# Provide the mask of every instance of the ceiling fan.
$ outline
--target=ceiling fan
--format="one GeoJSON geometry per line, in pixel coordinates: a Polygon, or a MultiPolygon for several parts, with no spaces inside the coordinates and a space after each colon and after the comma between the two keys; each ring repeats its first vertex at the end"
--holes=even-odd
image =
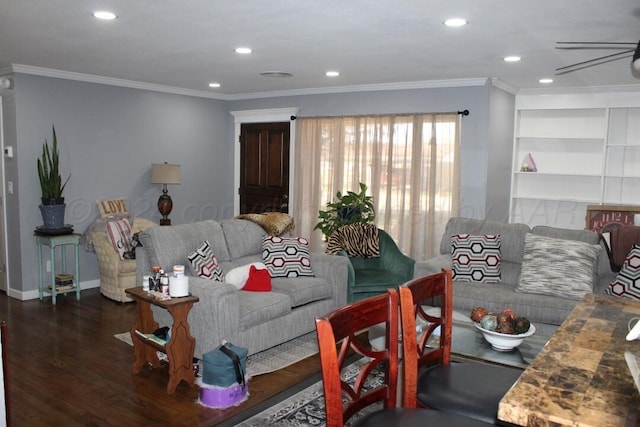
{"type": "Polygon", "coordinates": [[[640,40],[637,44],[634,42],[557,42],[556,49],[569,50],[584,50],[588,49],[609,50],[618,50],[618,52],[613,53],[585,61],[562,67],[556,68],[556,75],[560,75],[569,73],[594,66],[630,57],[632,57],[632,65],[635,70],[640,72],[640,40]]]}

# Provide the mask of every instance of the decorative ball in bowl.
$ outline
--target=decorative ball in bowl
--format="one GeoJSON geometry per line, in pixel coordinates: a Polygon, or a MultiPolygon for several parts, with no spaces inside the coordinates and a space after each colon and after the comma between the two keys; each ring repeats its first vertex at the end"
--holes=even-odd
{"type": "Polygon", "coordinates": [[[482,333],[485,339],[495,350],[504,352],[511,351],[516,348],[528,337],[534,334],[536,330],[535,326],[531,323],[528,331],[520,334],[507,334],[485,329],[478,323],[474,323],[475,327],[482,333]]]}

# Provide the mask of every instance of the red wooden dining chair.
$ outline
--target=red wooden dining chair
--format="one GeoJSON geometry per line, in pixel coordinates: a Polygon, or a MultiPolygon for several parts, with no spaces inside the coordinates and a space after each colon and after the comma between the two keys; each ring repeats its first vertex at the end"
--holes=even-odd
{"type": "Polygon", "coordinates": [[[398,361],[398,296],[396,290],[388,290],[386,294],[368,298],[343,307],[321,318],[316,319],[316,324],[321,362],[326,411],[326,423],[328,427],[342,427],[346,421],[360,411],[377,402],[382,402],[382,408],[371,411],[354,420],[353,426],[378,426],[382,427],[399,426],[407,427],[444,426],[486,426],[485,423],[433,410],[416,408],[415,389],[417,369],[404,380],[403,393],[410,395],[403,407],[397,407],[398,361]],[[363,363],[352,385],[341,378],[341,372],[351,350],[363,357],[363,363]],[[364,338],[363,330],[381,323],[386,326],[385,349],[374,350],[364,338]],[[384,373],[384,383],[373,387],[368,381],[375,369],[381,369],[384,373]]]}
{"type": "Polygon", "coordinates": [[[403,351],[405,356],[404,375],[409,376],[417,374],[417,405],[471,418],[492,424],[498,423],[497,414],[499,401],[520,376],[520,370],[494,365],[479,363],[463,363],[451,362],[452,312],[452,281],[450,269],[442,272],[410,281],[399,288],[403,336],[403,351]],[[434,298],[440,303],[440,317],[427,314],[422,306],[422,302],[434,298]],[[425,344],[438,327],[440,327],[440,346],[432,349],[425,344]],[[416,316],[429,323],[418,338],[416,330],[416,316]]]}

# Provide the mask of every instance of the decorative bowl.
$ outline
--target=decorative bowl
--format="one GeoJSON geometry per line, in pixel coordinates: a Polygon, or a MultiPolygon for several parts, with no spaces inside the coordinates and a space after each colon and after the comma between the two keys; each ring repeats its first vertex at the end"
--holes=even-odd
{"type": "Polygon", "coordinates": [[[515,335],[511,334],[505,334],[493,331],[487,330],[481,327],[479,323],[474,323],[475,327],[482,333],[485,339],[495,350],[503,352],[510,351],[516,348],[528,337],[534,334],[536,330],[535,326],[531,323],[529,330],[524,333],[515,335]]]}

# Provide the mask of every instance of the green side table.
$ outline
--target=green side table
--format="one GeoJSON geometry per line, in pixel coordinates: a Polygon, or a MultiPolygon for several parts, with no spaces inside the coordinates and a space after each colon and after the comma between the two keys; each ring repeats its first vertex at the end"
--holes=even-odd
{"type": "Polygon", "coordinates": [[[76,292],[76,300],[80,300],[79,258],[79,252],[80,234],[72,233],[74,234],[54,235],[36,235],[36,239],[38,251],[39,283],[39,299],[43,300],[44,292],[52,295],[52,304],[56,305],[56,295],[76,292]],[[62,272],[67,272],[66,267],[66,254],[65,245],[74,245],[75,271],[72,288],[63,290],[57,290],[55,282],[56,270],[56,247],[60,246],[62,272]],[[50,288],[46,287],[43,272],[43,246],[48,246],[50,250],[51,271],[50,282],[50,288]]]}

